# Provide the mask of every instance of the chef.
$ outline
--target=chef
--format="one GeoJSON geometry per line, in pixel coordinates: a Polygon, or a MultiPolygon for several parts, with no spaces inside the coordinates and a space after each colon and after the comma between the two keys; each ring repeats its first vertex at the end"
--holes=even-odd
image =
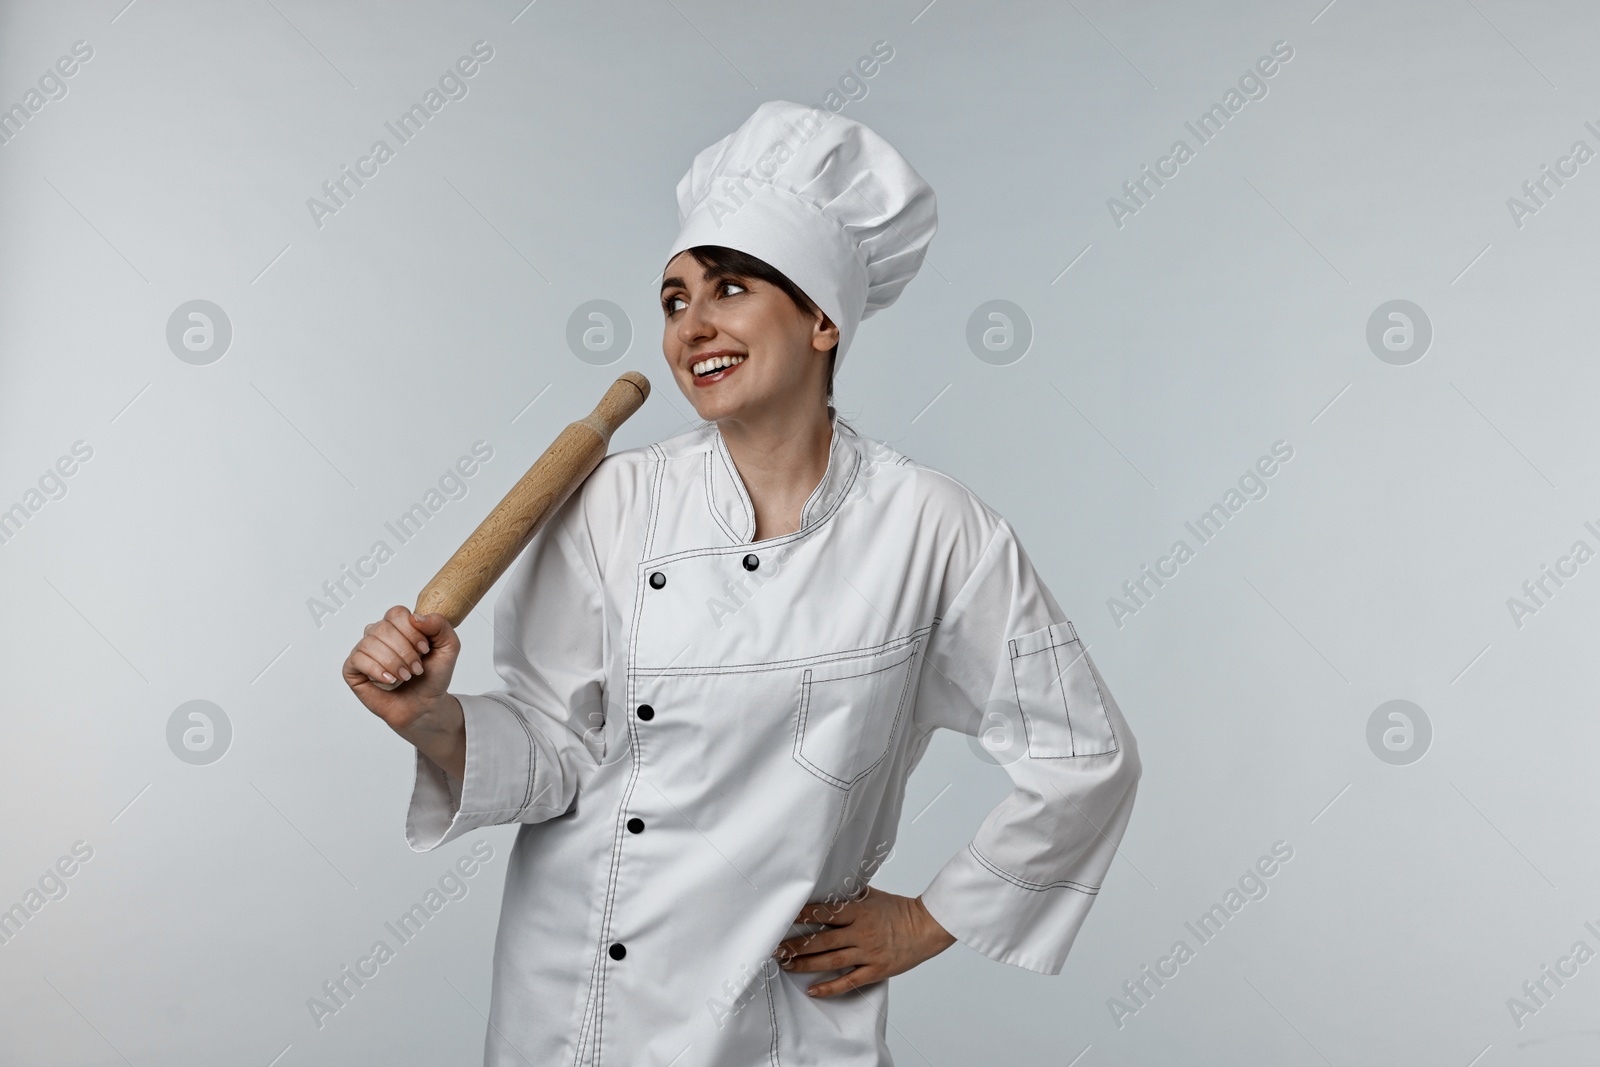
{"type": "Polygon", "coordinates": [[[343,674],[359,699],[418,749],[406,839],[420,853],[486,826],[516,823],[496,944],[485,1063],[625,1067],[886,1066],[887,980],[959,941],[992,959],[1042,973],[1057,974],[1102,883],[1131,812],[1141,765],[1132,733],[1072,624],[1041,581],[1010,524],[958,481],[856,431],[832,406],[832,379],[861,319],[892,304],[917,271],[937,225],[933,190],[885,140],[858,121],[775,100],[698,155],[677,188],[680,232],[669,250],[661,284],[665,362],[701,423],[663,441],[610,454],[540,531],[507,575],[494,612],[494,658],[503,686],[483,695],[447,691],[460,643],[446,619],[393,607],[352,650],[343,674]],[[906,782],[939,727],[981,738],[1014,786],[918,897],[899,897],[868,884],[896,841],[906,782]]]}

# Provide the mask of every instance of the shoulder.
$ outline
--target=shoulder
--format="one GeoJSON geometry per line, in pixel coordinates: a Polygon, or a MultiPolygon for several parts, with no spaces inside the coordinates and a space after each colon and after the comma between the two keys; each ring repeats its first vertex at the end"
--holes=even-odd
{"type": "Polygon", "coordinates": [[[1010,524],[966,483],[947,472],[912,458],[883,442],[857,434],[865,458],[859,475],[866,480],[865,494],[908,520],[904,527],[913,531],[922,555],[941,588],[938,611],[942,615],[950,609],[953,598],[976,576],[1021,555],[1021,547],[1010,524]]]}
{"type": "Polygon", "coordinates": [[[586,510],[609,513],[611,517],[621,517],[631,507],[647,505],[651,480],[659,467],[681,460],[700,457],[710,446],[709,425],[698,426],[656,442],[614,451],[604,457],[581,487],[586,510]]]}
{"type": "Polygon", "coordinates": [[[901,506],[912,509],[919,525],[932,530],[945,532],[964,541],[978,540],[979,544],[986,543],[996,530],[1005,525],[1005,519],[968,485],[951,474],[906,455],[885,442],[866,435],[848,426],[863,457],[858,479],[869,483],[880,479],[893,488],[901,506]]]}
{"type": "Polygon", "coordinates": [[[707,423],[653,443],[615,450],[604,457],[562,507],[556,522],[577,545],[585,546],[595,560],[605,560],[617,546],[618,537],[643,528],[661,472],[677,463],[701,462],[701,457],[710,446],[707,423]]]}

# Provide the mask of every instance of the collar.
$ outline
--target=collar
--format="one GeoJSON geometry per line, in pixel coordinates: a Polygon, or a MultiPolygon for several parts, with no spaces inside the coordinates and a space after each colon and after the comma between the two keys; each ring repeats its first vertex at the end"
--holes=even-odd
{"type": "MultiPolygon", "coordinates": [[[[756,527],[755,510],[718,426],[712,422],[707,429],[711,442],[706,461],[706,483],[708,499],[714,517],[736,543],[751,543],[756,527]]],[[[830,417],[831,434],[826,471],[802,508],[799,530],[789,536],[804,533],[830,515],[854,479],[861,462],[861,453],[855,432],[839,422],[836,414],[830,417]]]]}

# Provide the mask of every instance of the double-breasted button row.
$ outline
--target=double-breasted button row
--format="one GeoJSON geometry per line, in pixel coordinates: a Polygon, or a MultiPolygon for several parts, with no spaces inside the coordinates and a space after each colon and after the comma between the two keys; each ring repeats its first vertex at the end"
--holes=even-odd
{"type": "MultiPolygon", "coordinates": [[[[648,584],[654,589],[662,589],[666,583],[666,575],[659,570],[651,572],[648,576],[648,584]]],[[[758,568],[760,560],[756,554],[751,553],[745,555],[742,560],[743,567],[748,571],[753,571],[758,568]]]]}
{"type": "MultiPolygon", "coordinates": [[[[621,942],[611,944],[608,951],[611,959],[620,961],[626,956],[626,948],[621,942]]],[[[643,820],[637,817],[631,817],[627,823],[627,828],[631,833],[638,834],[644,832],[645,824],[643,820]]]]}
{"type": "MultiPolygon", "coordinates": [[[[627,829],[634,834],[642,833],[646,827],[644,821],[638,817],[631,817],[626,824],[627,829]]],[[[650,721],[654,716],[654,711],[650,704],[642,704],[637,707],[636,712],[638,718],[644,721],[650,721]]],[[[613,943],[609,949],[609,955],[614,960],[622,960],[626,953],[626,947],[620,943],[613,943]]]]}
{"type": "MultiPolygon", "coordinates": [[[[666,575],[658,570],[650,573],[647,580],[651,588],[659,590],[666,585],[666,575]]],[[[625,825],[630,833],[639,834],[645,830],[645,823],[640,817],[630,817],[625,825]]],[[[655,714],[652,706],[648,704],[639,704],[636,709],[636,715],[642,721],[651,721],[655,714]]],[[[746,571],[755,571],[759,565],[759,557],[752,552],[743,556],[742,565],[746,571]]],[[[619,942],[609,946],[609,954],[611,959],[620,961],[626,954],[626,947],[619,942]]]]}

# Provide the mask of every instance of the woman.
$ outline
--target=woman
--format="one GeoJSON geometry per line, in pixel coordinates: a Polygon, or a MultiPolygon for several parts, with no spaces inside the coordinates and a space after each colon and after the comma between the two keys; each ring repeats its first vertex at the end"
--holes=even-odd
{"type": "Polygon", "coordinates": [[[857,433],[831,406],[831,379],[862,317],[890,304],[916,272],[936,225],[932,190],[887,143],[861,124],[776,100],[698,157],[678,188],[681,230],[662,275],[663,355],[703,423],[660,443],[611,454],[542,530],[510,572],[495,611],[495,658],[504,688],[480,696],[447,692],[460,644],[446,620],[393,607],[353,649],[343,673],[360,700],[418,749],[407,841],[424,852],[481,826],[519,822],[501,909],[486,1064],[887,1065],[886,981],[959,941],[999,961],[1057,974],[1107,869],[1131,811],[1140,765],[1133,737],[1068,620],[1040,581],[1010,526],[959,483],[857,433]],[[973,735],[998,726],[1016,739],[1002,759],[1015,787],[919,898],[898,897],[866,885],[893,845],[907,779],[937,726],[973,735]]]}

